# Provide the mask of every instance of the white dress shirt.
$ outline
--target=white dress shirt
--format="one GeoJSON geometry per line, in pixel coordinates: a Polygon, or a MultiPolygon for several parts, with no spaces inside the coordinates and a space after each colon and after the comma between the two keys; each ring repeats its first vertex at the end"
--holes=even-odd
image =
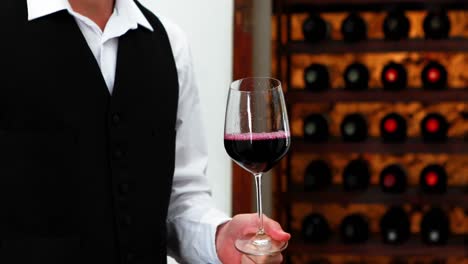
{"type": "MultiPolygon", "coordinates": [[[[177,120],[177,128],[175,170],[167,223],[168,227],[168,253],[181,263],[220,263],[216,253],[215,242],[216,227],[230,219],[223,213],[215,209],[212,201],[210,188],[206,178],[207,156],[207,148],[202,126],[200,104],[198,90],[195,81],[189,45],[184,33],[174,24],[167,20],[159,17],[168,34],[175,59],[180,87],[177,120]]],[[[29,23],[34,23],[34,20],[61,10],[66,10],[74,17],[98,63],[109,90],[112,94],[115,78],[118,44],[118,38],[130,30],[134,30],[140,26],[155,31],[133,0],[116,0],[114,11],[103,31],[92,20],[73,11],[68,0],[27,0],[29,23]]]]}

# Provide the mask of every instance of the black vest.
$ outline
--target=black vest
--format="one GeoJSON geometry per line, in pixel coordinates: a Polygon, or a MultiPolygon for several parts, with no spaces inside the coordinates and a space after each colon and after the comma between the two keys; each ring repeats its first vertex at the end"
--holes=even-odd
{"type": "Polygon", "coordinates": [[[128,32],[119,39],[118,61],[114,93],[110,95],[95,59],[73,17],[64,10],[28,23],[26,0],[3,0],[0,11],[0,263],[13,264],[69,264],[166,263],[166,220],[173,179],[175,152],[175,129],[178,99],[178,76],[168,37],[162,24],[150,11],[138,5],[154,29],[154,33],[142,27],[128,32]]]}

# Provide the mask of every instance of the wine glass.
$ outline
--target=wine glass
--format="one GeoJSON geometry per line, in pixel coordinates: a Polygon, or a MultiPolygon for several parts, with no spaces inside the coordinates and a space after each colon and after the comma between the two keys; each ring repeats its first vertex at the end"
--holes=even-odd
{"type": "Polygon", "coordinates": [[[246,255],[257,256],[273,255],[282,251],[287,247],[287,242],[275,241],[265,232],[263,224],[261,182],[263,173],[267,172],[286,155],[291,143],[291,139],[286,106],[280,81],[272,78],[247,78],[232,82],[230,86],[226,112],[224,143],[226,151],[235,162],[255,176],[257,207],[259,221],[257,233],[247,235],[236,240],[235,245],[238,250],[246,255]]]}

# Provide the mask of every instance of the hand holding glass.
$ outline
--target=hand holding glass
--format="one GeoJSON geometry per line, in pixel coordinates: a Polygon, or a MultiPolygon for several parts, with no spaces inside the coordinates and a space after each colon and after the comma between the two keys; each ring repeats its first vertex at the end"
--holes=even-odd
{"type": "Polygon", "coordinates": [[[239,238],[235,243],[236,248],[244,254],[258,256],[272,255],[280,252],[287,247],[287,242],[273,240],[264,230],[263,223],[261,184],[262,174],[267,172],[286,155],[291,143],[287,111],[280,81],[272,78],[246,78],[232,83],[229,94],[226,113],[224,143],[226,151],[235,162],[255,176],[257,199],[257,207],[259,219],[259,227],[257,233],[244,237],[239,238]]]}

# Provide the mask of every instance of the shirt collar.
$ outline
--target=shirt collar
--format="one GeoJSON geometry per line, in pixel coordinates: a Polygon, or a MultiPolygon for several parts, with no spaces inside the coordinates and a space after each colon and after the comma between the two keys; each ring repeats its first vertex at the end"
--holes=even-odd
{"type": "MultiPolygon", "coordinates": [[[[41,17],[43,17],[59,11],[65,10],[72,11],[71,7],[68,0],[49,0],[45,1],[41,0],[27,0],[28,16],[28,20],[31,21],[41,17]]],[[[116,0],[115,8],[115,12],[119,12],[121,14],[125,14],[128,19],[136,24],[138,24],[154,32],[154,30],[140,9],[133,0],[116,0]]]]}

